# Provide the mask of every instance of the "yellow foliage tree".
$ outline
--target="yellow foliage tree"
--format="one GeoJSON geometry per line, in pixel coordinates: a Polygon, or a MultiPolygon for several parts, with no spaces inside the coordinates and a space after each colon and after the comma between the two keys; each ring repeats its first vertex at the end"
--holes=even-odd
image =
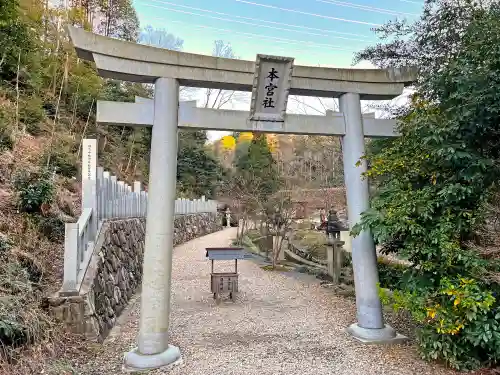
{"type": "Polygon", "coordinates": [[[249,142],[254,138],[253,133],[249,132],[243,132],[239,134],[237,141],[239,143],[245,142],[249,142]]]}
{"type": "Polygon", "coordinates": [[[236,141],[234,137],[229,135],[228,135],[221,138],[221,144],[223,149],[226,150],[233,150],[235,149],[236,141]]]}

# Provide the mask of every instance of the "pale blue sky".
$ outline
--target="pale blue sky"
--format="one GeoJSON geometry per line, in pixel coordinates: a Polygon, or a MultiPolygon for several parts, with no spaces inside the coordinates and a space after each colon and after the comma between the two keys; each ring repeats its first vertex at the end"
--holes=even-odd
{"type": "Polygon", "coordinates": [[[151,25],[156,28],[163,28],[184,40],[183,51],[211,55],[214,40],[221,39],[231,44],[237,56],[243,59],[254,61],[257,53],[295,57],[295,64],[346,67],[351,65],[354,52],[361,50],[364,46],[376,44],[377,40],[370,28],[397,17],[404,17],[414,20],[422,9],[422,0],[352,0],[346,1],[326,0],[140,0],[133,0],[142,26],[151,25]]]}

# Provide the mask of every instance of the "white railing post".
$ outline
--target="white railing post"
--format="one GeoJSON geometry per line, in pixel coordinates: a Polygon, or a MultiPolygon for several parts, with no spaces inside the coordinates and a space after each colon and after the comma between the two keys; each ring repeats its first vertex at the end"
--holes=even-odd
{"type": "Polygon", "coordinates": [[[123,218],[124,216],[124,201],[123,197],[124,197],[125,186],[123,181],[119,181],[117,182],[118,186],[118,190],[119,194],[118,195],[118,213],[117,218],[123,218]]]}
{"type": "Polygon", "coordinates": [[[97,192],[97,212],[96,216],[98,223],[104,218],[104,208],[103,208],[105,200],[105,185],[106,183],[104,177],[104,169],[101,167],[97,167],[97,188],[96,186],[97,192]]]}
{"type": "Polygon", "coordinates": [[[110,205],[111,207],[110,218],[115,218],[117,215],[116,201],[118,197],[118,192],[117,177],[115,176],[111,176],[110,180],[111,184],[110,189],[110,205]]]}
{"type": "Polygon", "coordinates": [[[143,191],[141,191],[140,195],[141,205],[140,203],[141,208],[141,212],[140,216],[144,218],[145,216],[146,218],[147,210],[147,192],[143,191]]]}
{"type": "Polygon", "coordinates": [[[133,189],[134,191],[134,217],[138,217],[141,216],[140,211],[141,213],[140,204],[141,182],[139,181],[134,181],[133,189]]]}
{"type": "Polygon", "coordinates": [[[136,194],[133,192],[131,192],[130,191],[128,201],[129,199],[129,217],[135,217],[136,206],[136,202],[135,198],[136,194]]]}
{"type": "Polygon", "coordinates": [[[110,194],[110,176],[109,172],[104,171],[103,174],[104,183],[103,184],[103,202],[102,207],[103,211],[102,218],[106,219],[110,217],[110,210],[109,203],[111,195],[110,194]]]}
{"type": "Polygon", "coordinates": [[[129,185],[125,183],[124,188],[124,217],[128,218],[129,216],[130,218],[130,202],[129,200],[130,196],[130,192],[131,190],[129,185]]]}
{"type": "Polygon", "coordinates": [[[78,252],[79,235],[78,233],[79,229],[77,223],[66,223],[65,226],[64,260],[64,270],[63,283],[61,293],[68,294],[78,294],[77,286],[78,274],[79,268],[80,268],[78,252]]]}
{"type": "Polygon", "coordinates": [[[134,181],[134,192],[136,193],[140,193],[141,189],[141,182],[139,181],[134,181]]]}

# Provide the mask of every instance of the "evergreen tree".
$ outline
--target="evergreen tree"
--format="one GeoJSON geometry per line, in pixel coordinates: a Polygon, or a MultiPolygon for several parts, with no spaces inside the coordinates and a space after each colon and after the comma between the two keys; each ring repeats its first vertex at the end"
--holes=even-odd
{"type": "Polygon", "coordinates": [[[99,30],[103,35],[131,41],[136,41],[139,36],[139,21],[131,0],[100,0],[99,6],[101,10],[105,15],[101,24],[99,30]]]}
{"type": "Polygon", "coordinates": [[[207,139],[206,131],[179,131],[177,176],[178,190],[182,193],[198,197],[202,195],[209,197],[214,195],[218,183],[221,179],[223,173],[222,168],[214,156],[210,155],[205,147],[207,139]]]}
{"type": "Polygon", "coordinates": [[[262,201],[266,201],[268,196],[276,192],[279,187],[279,179],[276,167],[276,163],[271,153],[264,134],[259,134],[253,138],[249,145],[246,153],[240,156],[236,162],[236,173],[244,184],[255,187],[255,195],[262,201]]]}
{"type": "Polygon", "coordinates": [[[500,6],[498,2],[427,0],[422,18],[412,25],[390,23],[379,30],[385,37],[395,36],[392,42],[368,48],[359,54],[358,59],[366,59],[381,67],[399,66],[411,63],[419,68],[416,92],[408,106],[395,112],[401,136],[389,142],[378,143],[367,156],[371,166],[367,174],[379,187],[355,232],[361,228],[369,229],[382,247],[381,252],[393,252],[411,261],[393,295],[394,306],[408,310],[420,325],[418,337],[419,348],[424,358],[443,360],[451,367],[462,370],[497,365],[500,360],[500,284],[500,256],[496,239],[489,238],[494,231],[493,220],[488,220],[487,202],[497,194],[500,175],[500,134],[497,127],[500,122],[500,48],[500,6]]]}
{"type": "Polygon", "coordinates": [[[36,70],[34,58],[38,45],[29,24],[23,17],[18,0],[3,0],[0,9],[0,80],[11,82],[16,79],[19,66],[29,66],[30,70],[26,70],[22,73],[30,74],[36,70]]]}

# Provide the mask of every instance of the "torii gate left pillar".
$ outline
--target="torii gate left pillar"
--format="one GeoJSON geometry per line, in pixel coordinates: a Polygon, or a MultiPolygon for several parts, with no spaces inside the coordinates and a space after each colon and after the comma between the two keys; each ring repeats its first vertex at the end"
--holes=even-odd
{"type": "Polygon", "coordinates": [[[153,369],[181,361],[181,354],[179,348],[169,344],[170,298],[174,224],[176,181],[178,131],[179,82],[172,78],[160,78],[155,81],[153,124],[150,157],[149,194],[146,223],[146,231],[141,302],[140,327],[138,339],[138,347],[125,355],[125,366],[134,369],[153,369]]]}

